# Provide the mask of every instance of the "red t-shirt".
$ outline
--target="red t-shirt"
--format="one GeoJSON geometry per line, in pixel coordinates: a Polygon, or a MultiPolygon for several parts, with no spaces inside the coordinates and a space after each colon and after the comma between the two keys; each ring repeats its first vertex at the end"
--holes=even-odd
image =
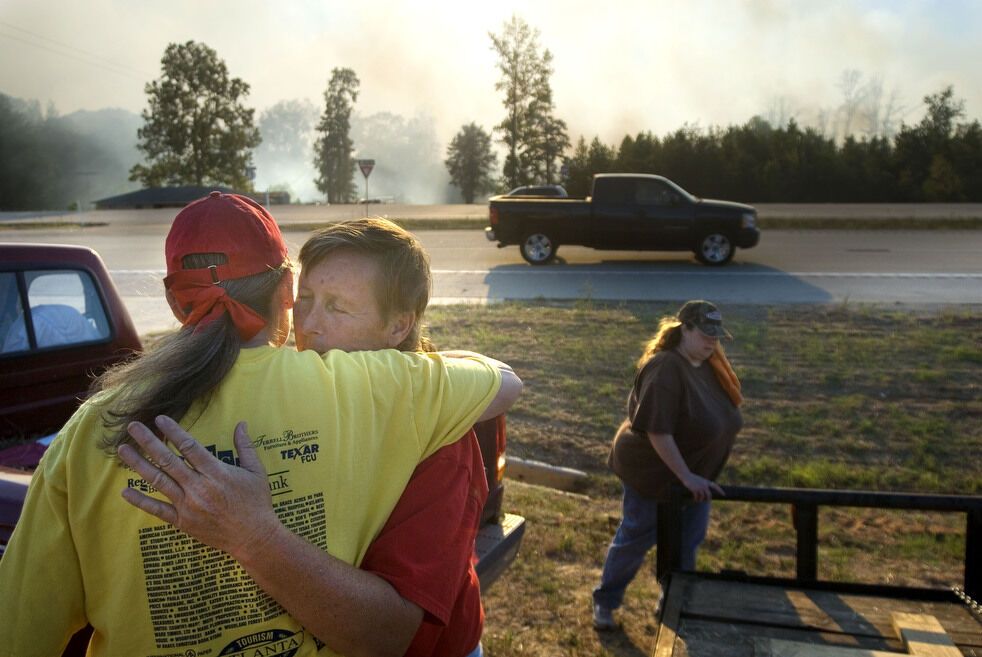
{"type": "Polygon", "coordinates": [[[443,448],[419,464],[400,499],[379,535],[371,544],[360,567],[385,579],[404,597],[424,609],[424,618],[406,653],[408,657],[462,657],[472,650],[480,640],[484,615],[480,600],[479,580],[474,569],[474,541],[488,492],[483,462],[476,435],[472,429],[460,440],[443,448]]]}

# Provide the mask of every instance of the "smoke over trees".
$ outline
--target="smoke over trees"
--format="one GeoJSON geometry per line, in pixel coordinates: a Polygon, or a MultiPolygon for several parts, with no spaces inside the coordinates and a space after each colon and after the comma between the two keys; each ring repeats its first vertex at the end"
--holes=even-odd
{"type": "Polygon", "coordinates": [[[0,210],[72,209],[83,209],[88,201],[110,195],[129,191],[131,185],[126,182],[127,172],[137,156],[133,143],[139,116],[119,110],[102,110],[98,112],[78,112],[60,118],[51,106],[44,113],[37,101],[29,102],[0,94],[0,210]]]}
{"type": "Polygon", "coordinates": [[[841,143],[850,137],[865,137],[869,139],[876,137],[894,138],[899,128],[901,119],[910,109],[901,102],[900,93],[896,87],[886,90],[882,76],[873,75],[865,78],[863,73],[852,68],[842,71],[835,85],[841,95],[839,105],[808,108],[806,104],[784,95],[772,97],[762,115],[771,126],[785,126],[792,119],[800,125],[812,127],[820,134],[841,143]]]}
{"type": "Polygon", "coordinates": [[[387,112],[380,112],[365,116],[353,115],[351,133],[358,158],[375,159],[375,166],[368,182],[369,193],[372,197],[399,202],[426,203],[447,203],[448,177],[440,158],[440,143],[433,118],[426,114],[419,114],[410,118],[387,112]]]}
{"type": "MultiPolygon", "coordinates": [[[[908,125],[902,118],[912,113],[882,78],[847,69],[837,80],[839,101],[817,109],[786,95],[772,98],[761,114],[740,125],[703,128],[690,123],[659,137],[648,131],[624,136],[616,146],[585,134],[571,149],[565,123],[556,118],[551,86],[553,58],[538,45],[538,32],[514,16],[498,35],[490,35],[498,56],[497,92],[502,92],[507,115],[491,132],[506,149],[504,187],[561,181],[572,194],[586,195],[594,172],[652,172],[668,176],[698,194],[762,202],[982,202],[982,128],[977,120],[967,120],[965,105],[950,86],[923,97],[923,119],[908,125]],[[562,161],[567,163],[565,175],[557,175],[562,161]]],[[[39,103],[0,95],[0,210],[61,209],[132,190],[127,171],[149,170],[154,163],[138,164],[137,130],[142,148],[168,143],[174,153],[161,157],[186,179],[163,170],[141,180],[147,184],[198,181],[199,172],[211,166],[179,159],[204,143],[210,159],[227,137],[213,132],[215,124],[225,126],[224,114],[193,129],[189,124],[204,98],[173,88],[181,75],[211,70],[238,103],[231,116],[243,114],[244,143],[262,141],[254,152],[260,189],[288,190],[295,200],[309,201],[325,193],[333,203],[353,201],[361,189],[354,156],[376,159],[369,186],[372,196],[405,203],[450,203],[469,193],[451,165],[477,134],[464,126],[455,136],[438,134],[434,117],[424,113],[408,118],[388,112],[360,115],[353,112],[361,82],[351,69],[334,69],[321,107],[306,100],[281,101],[261,113],[257,130],[251,127],[252,110],[240,106],[249,85],[229,78],[224,64],[209,47],[191,42],[194,48],[172,44],[175,66],[145,88],[155,93],[143,118],[122,110],[80,111],[62,118],[39,103]],[[173,112],[173,122],[151,126],[148,116],[163,100],[188,112],[173,112]],[[196,58],[207,60],[197,70],[196,58]]],[[[221,181],[212,169],[206,181],[242,187],[250,150],[244,147],[234,156],[219,156],[223,164],[232,163],[237,182],[221,181]]]]}
{"type": "Polygon", "coordinates": [[[314,175],[312,163],[314,156],[315,130],[319,116],[318,108],[308,100],[282,100],[261,113],[259,123],[262,142],[255,152],[257,174],[256,183],[257,189],[266,189],[289,192],[293,200],[311,200],[319,194],[313,181],[314,175]]]}
{"type": "Polygon", "coordinates": [[[250,86],[239,78],[230,78],[227,67],[216,51],[204,44],[190,41],[183,44],[169,43],[161,60],[161,77],[145,86],[149,106],[142,114],[145,124],[138,131],[139,149],[146,157],[146,163],[134,165],[129,178],[148,187],[189,184],[201,186],[206,184],[223,185],[245,190],[251,187],[248,171],[251,167],[252,149],[260,143],[259,131],[253,126],[253,110],[242,104],[249,93],[250,86]]]}

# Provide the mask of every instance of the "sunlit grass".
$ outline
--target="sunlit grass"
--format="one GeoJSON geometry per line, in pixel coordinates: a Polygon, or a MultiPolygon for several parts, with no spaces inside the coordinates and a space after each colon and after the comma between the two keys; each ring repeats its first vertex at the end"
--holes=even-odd
{"type": "MultiPolygon", "coordinates": [[[[721,478],[723,483],[757,486],[887,490],[929,493],[982,494],[982,368],[978,367],[982,324],[972,310],[912,313],[845,304],[833,307],[722,307],[726,323],[736,339],[725,347],[744,385],[744,426],[721,478]]],[[[616,639],[600,641],[590,625],[590,591],[598,583],[605,551],[620,519],[620,481],[605,468],[610,439],[623,417],[637,357],[661,315],[673,313],[679,304],[549,303],[539,301],[464,308],[440,307],[431,312],[432,333],[438,344],[484,351],[513,365],[526,383],[525,391],[509,416],[509,453],[581,469],[589,473],[587,497],[566,495],[509,480],[504,507],[527,516],[526,540],[516,563],[485,597],[488,616],[483,642],[491,655],[631,655],[635,646],[653,644],[652,613],[660,591],[653,575],[654,551],[630,588],[621,614],[625,626],[616,639]]],[[[820,578],[945,587],[959,583],[964,552],[964,516],[956,515],[839,508],[820,511],[819,570],[820,578]]],[[[795,575],[795,537],[789,506],[716,501],[709,535],[698,557],[698,568],[741,570],[753,575],[795,575]]]]}
{"type": "MultiPolygon", "coordinates": [[[[982,369],[976,365],[982,339],[982,323],[970,310],[914,314],[855,305],[823,308],[801,307],[722,307],[728,328],[737,338],[726,347],[745,388],[744,427],[723,480],[761,485],[804,485],[854,488],[885,485],[911,491],[969,493],[982,491],[982,369]]],[[[542,302],[506,303],[480,307],[430,309],[429,323],[436,344],[484,351],[513,365],[526,382],[526,390],[510,415],[510,443],[513,453],[604,474],[605,456],[613,431],[625,414],[625,402],[640,351],[662,315],[674,313],[678,304],[605,303],[581,300],[573,303],[542,302]]]]}

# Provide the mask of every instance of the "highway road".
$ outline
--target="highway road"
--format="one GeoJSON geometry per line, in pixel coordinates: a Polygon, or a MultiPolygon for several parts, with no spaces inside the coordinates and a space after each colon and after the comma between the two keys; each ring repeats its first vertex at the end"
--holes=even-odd
{"type": "MultiPolygon", "coordinates": [[[[598,251],[579,247],[560,247],[558,263],[536,268],[523,263],[516,246],[499,249],[476,230],[421,230],[419,237],[431,255],[434,278],[434,303],[483,303],[506,299],[591,299],[675,301],[706,296],[722,304],[795,304],[854,303],[930,307],[982,304],[982,231],[932,231],[766,230],[757,248],[738,251],[732,264],[716,269],[696,264],[690,253],[598,251]]],[[[0,241],[73,243],[91,247],[103,256],[141,332],[174,327],[162,297],[164,224],[67,229],[7,230],[0,233],[0,241]]],[[[286,232],[293,255],[308,236],[308,232],[286,232]]]]}

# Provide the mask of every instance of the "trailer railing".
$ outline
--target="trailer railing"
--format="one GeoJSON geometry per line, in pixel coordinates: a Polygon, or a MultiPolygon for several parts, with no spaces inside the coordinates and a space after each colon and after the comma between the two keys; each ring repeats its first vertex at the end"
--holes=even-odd
{"type": "MultiPolygon", "coordinates": [[[[726,497],[715,497],[714,502],[740,502],[785,504],[790,505],[796,538],[796,582],[806,585],[818,583],[818,512],[821,507],[855,507],[881,509],[928,511],[964,514],[966,518],[964,572],[964,593],[976,601],[982,599],[982,496],[969,496],[819,489],[767,488],[736,486],[722,486],[726,497]]],[[[673,500],[658,504],[657,577],[662,579],[673,571],[680,570],[681,544],[681,510],[689,493],[684,489],[678,488],[673,491],[673,500]]]]}

